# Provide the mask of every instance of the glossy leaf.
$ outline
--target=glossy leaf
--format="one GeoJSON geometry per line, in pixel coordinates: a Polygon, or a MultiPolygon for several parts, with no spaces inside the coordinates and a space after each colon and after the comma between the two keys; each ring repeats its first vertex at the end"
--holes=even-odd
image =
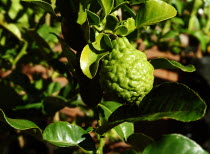
{"type": "MultiPolygon", "coordinates": [[[[129,136],[134,133],[134,124],[129,122],[125,122],[115,127],[114,128],[116,132],[119,136],[122,139],[120,140],[126,141],[129,136]]],[[[116,102],[110,101],[106,101],[108,102],[103,102],[97,105],[101,108],[99,109],[102,109],[101,113],[106,121],[108,121],[110,115],[118,108],[123,104],[121,104],[116,102]]]]}
{"type": "Polygon", "coordinates": [[[203,117],[205,113],[206,109],[206,105],[199,95],[193,91],[193,90],[182,84],[174,83],[164,83],[153,88],[151,92],[145,96],[139,106],[122,106],[115,110],[109,118],[110,123],[106,125],[102,126],[98,128],[98,134],[103,133],[114,127],[119,124],[126,121],[128,122],[147,121],[151,121],[158,120],[162,118],[169,118],[185,122],[194,121],[199,119],[203,117]]]}
{"type": "Polygon", "coordinates": [[[56,122],[47,126],[43,133],[43,139],[57,146],[61,147],[78,146],[79,146],[79,144],[86,140],[87,136],[86,138],[87,133],[84,129],[79,126],[71,124],[70,124],[67,122],[56,122]]]}
{"type": "Polygon", "coordinates": [[[207,154],[209,153],[202,149],[202,147],[192,140],[184,136],[177,134],[171,134],[169,135],[165,135],[160,138],[160,139],[148,146],[146,148],[143,152],[142,154],[207,154]]]}
{"type": "Polygon", "coordinates": [[[92,25],[98,25],[100,23],[100,19],[98,15],[88,10],[87,9],[87,14],[89,18],[88,19],[88,20],[91,26],[92,25]]]}
{"type": "Polygon", "coordinates": [[[82,52],[80,59],[80,66],[82,70],[82,71],[88,78],[92,79],[96,74],[98,69],[99,63],[99,62],[103,57],[109,53],[110,52],[100,52],[96,51],[93,47],[88,44],[88,45],[85,46],[82,52]]]}
{"type": "Polygon", "coordinates": [[[154,58],[156,59],[152,59],[150,62],[156,70],[157,69],[179,69],[186,72],[192,72],[196,70],[194,66],[190,64],[186,66],[184,66],[178,62],[176,61],[171,60],[164,58],[154,58]]]}
{"type": "Polygon", "coordinates": [[[129,137],[126,143],[127,143],[133,146],[134,148],[140,150],[138,151],[143,151],[146,147],[154,141],[153,139],[148,136],[145,135],[140,133],[135,133],[130,136],[129,137]]]}
{"type": "Polygon", "coordinates": [[[45,11],[49,13],[54,16],[56,16],[52,6],[48,3],[44,1],[40,0],[21,0],[23,1],[31,3],[36,5],[43,9],[45,11]]]}
{"type": "Polygon", "coordinates": [[[107,15],[111,12],[111,11],[113,7],[114,4],[114,0],[98,0],[99,2],[99,3],[103,9],[106,16],[107,15]]]}
{"type": "Polygon", "coordinates": [[[40,139],[41,139],[42,131],[36,124],[31,121],[22,119],[16,119],[8,118],[3,111],[3,110],[0,109],[0,121],[1,121],[8,124],[15,129],[20,130],[26,131],[28,133],[40,139]]]}
{"type": "Polygon", "coordinates": [[[173,17],[175,16],[177,12],[174,7],[170,5],[163,1],[157,0],[149,0],[142,4],[138,12],[137,11],[136,22],[136,26],[139,28],[144,26],[148,26],[162,21],[173,17]]]}

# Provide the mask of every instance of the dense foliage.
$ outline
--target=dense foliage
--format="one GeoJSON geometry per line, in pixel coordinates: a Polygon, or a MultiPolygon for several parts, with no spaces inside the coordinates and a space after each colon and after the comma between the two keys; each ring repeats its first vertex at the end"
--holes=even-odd
{"type": "Polygon", "coordinates": [[[210,6],[209,1],[196,0],[195,2],[150,0],[82,0],[78,1],[68,0],[22,0],[1,0],[0,5],[0,87],[0,107],[1,135],[5,134],[3,140],[7,140],[0,148],[0,153],[13,153],[18,150],[22,153],[28,153],[31,149],[37,153],[47,153],[51,151],[63,153],[67,152],[82,153],[108,153],[106,146],[112,142],[121,140],[127,144],[126,148],[115,152],[122,153],[138,153],[147,154],[160,153],[164,154],[168,153],[181,154],[189,153],[196,154],[206,154],[207,152],[191,139],[179,134],[166,134],[162,136],[155,137],[142,131],[136,131],[136,124],[145,122],[152,123],[159,120],[167,121],[171,119],[182,122],[189,122],[199,120],[205,115],[206,105],[203,99],[193,90],[183,84],[175,82],[153,83],[153,69],[174,69],[185,72],[194,72],[196,68],[192,65],[184,65],[178,62],[164,58],[159,58],[148,60],[143,52],[136,49],[135,41],[140,37],[148,48],[155,45],[164,50],[170,50],[176,54],[192,49],[184,46],[180,34],[184,34],[200,43],[201,51],[208,53],[210,21],[210,6]],[[72,112],[78,110],[80,116],[72,116],[72,112]],[[37,149],[36,144],[41,146],[37,149]]]}

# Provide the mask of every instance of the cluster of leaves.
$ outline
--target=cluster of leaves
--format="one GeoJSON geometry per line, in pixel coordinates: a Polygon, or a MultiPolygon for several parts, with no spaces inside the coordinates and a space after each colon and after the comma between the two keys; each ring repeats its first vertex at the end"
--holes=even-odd
{"type": "Polygon", "coordinates": [[[210,43],[209,35],[210,27],[210,2],[207,0],[201,1],[203,0],[194,0],[196,1],[189,0],[185,1],[181,0],[182,1],[167,0],[167,2],[175,7],[178,13],[176,17],[161,23],[157,24],[147,31],[145,35],[143,33],[141,36],[148,48],[153,45],[157,45],[161,51],[170,51],[175,54],[179,54],[183,51],[187,53],[190,52],[196,52],[199,47],[204,53],[210,52],[208,47],[210,43]],[[151,33],[152,37],[148,36],[147,33],[151,33]]]}
{"type": "MultiPolygon", "coordinates": [[[[55,112],[70,104],[74,107],[79,105],[84,106],[78,94],[78,88],[76,83],[71,78],[68,67],[65,62],[63,63],[58,60],[64,56],[57,47],[59,45],[59,41],[54,35],[50,34],[52,32],[60,34],[61,25],[60,25],[59,18],[51,17],[45,10],[41,9],[39,5],[34,5],[18,0],[2,0],[0,3],[0,51],[1,49],[0,58],[0,96],[1,120],[16,129],[21,130],[29,129],[29,134],[32,129],[35,129],[35,135],[40,139],[41,129],[32,122],[34,122],[43,128],[46,127],[47,123],[52,121],[47,119],[53,119],[55,112]],[[54,79],[59,78],[60,77],[68,79],[70,83],[64,87],[54,79]],[[23,119],[28,119],[31,121],[19,120],[14,120],[6,117],[5,114],[9,117],[13,117],[23,119]]],[[[17,139],[9,136],[7,144],[0,148],[0,153],[4,153],[10,145],[8,145],[17,139]]],[[[1,133],[8,130],[8,126],[1,123],[1,133]]],[[[47,2],[41,2],[42,6],[46,7],[47,2]]],[[[17,137],[23,133],[16,133],[17,137]]]]}
{"type": "MultiPolygon", "coordinates": [[[[194,121],[204,117],[206,106],[203,100],[192,90],[183,84],[173,83],[166,83],[155,86],[152,90],[142,101],[139,106],[126,106],[113,101],[102,100],[102,90],[98,98],[94,98],[97,104],[96,109],[99,114],[98,127],[94,129],[88,125],[84,127],[66,122],[56,122],[41,128],[35,124],[31,118],[26,117],[32,121],[21,119],[11,119],[9,115],[20,110],[38,109],[52,115],[65,106],[71,106],[77,103],[77,106],[85,106],[79,96],[88,104],[94,100],[90,97],[98,97],[97,92],[91,85],[98,86],[97,72],[100,64],[100,60],[111,51],[112,45],[112,39],[123,36],[133,39],[150,25],[157,23],[170,18],[176,15],[176,10],[166,2],[157,0],[132,0],[128,1],[124,0],[93,0],[69,1],[70,7],[68,10],[73,11],[72,19],[66,21],[64,14],[61,10],[65,7],[64,1],[57,2],[53,0],[49,2],[38,0],[24,0],[23,4],[30,8],[30,3],[45,10],[52,16],[51,20],[59,20],[62,18],[64,40],[57,35],[48,34],[52,31],[56,33],[59,26],[48,24],[49,16],[43,12],[36,13],[34,8],[29,16],[25,11],[22,15],[26,15],[27,21],[34,20],[26,27],[22,28],[17,27],[19,35],[15,34],[16,30],[12,31],[11,27],[6,28],[10,21],[5,19],[2,25],[14,37],[22,36],[16,43],[18,47],[22,42],[23,46],[18,55],[18,63],[15,63],[12,69],[19,69],[22,64],[30,63],[34,64],[42,64],[48,67],[51,66],[60,71],[59,74],[68,78],[69,84],[63,87],[49,79],[45,85],[43,79],[31,81],[27,79],[22,80],[24,75],[19,73],[18,75],[13,73],[2,81],[1,92],[2,97],[6,95],[5,92],[9,91],[11,96],[11,91],[20,101],[15,100],[10,101],[17,104],[11,107],[1,105],[1,111],[0,120],[14,128],[30,134],[34,136],[41,141],[46,141],[59,147],[80,147],[84,153],[88,151],[102,153],[103,149],[103,136],[112,129],[116,132],[121,140],[133,146],[132,150],[127,152],[148,154],[155,153],[178,153],[183,154],[187,151],[189,153],[201,153],[203,154],[208,153],[193,141],[183,136],[177,134],[165,135],[159,140],[155,140],[145,134],[135,133],[134,128],[134,123],[140,121],[153,121],[165,118],[173,119],[184,122],[194,121]],[[67,28],[72,28],[71,25],[75,25],[82,29],[82,35],[78,33],[78,36],[83,36],[86,42],[81,51],[71,42],[67,39],[69,34],[65,34],[67,28]],[[56,37],[60,41],[63,52],[57,55],[52,49],[56,37]],[[93,138],[88,134],[91,132],[98,134],[100,142],[98,148],[96,148],[93,138]],[[16,94],[18,90],[14,91],[14,87],[19,87],[19,92],[22,91],[28,93],[21,98],[16,94]],[[67,65],[55,60],[65,56],[68,60],[67,65]],[[33,50],[41,54],[35,61],[33,56],[33,50]],[[140,9],[136,12],[130,8],[134,5],[138,5],[140,9]],[[82,94],[84,86],[86,92],[91,91],[94,95],[82,94]],[[60,10],[61,18],[56,14],[56,9],[60,10]],[[38,23],[33,19],[39,15],[38,23]],[[70,47],[77,50],[76,55],[70,47]],[[64,27],[70,21],[70,26],[64,27]],[[51,62],[57,62],[54,66],[51,62]],[[20,77],[21,81],[17,81],[18,77],[20,77]],[[92,84],[86,85],[87,81],[92,84]],[[29,41],[32,37],[34,41],[29,41]],[[78,86],[80,89],[80,94],[78,91],[78,86]],[[52,47],[49,43],[52,42],[52,47]],[[10,86],[13,85],[13,90],[10,86]],[[75,12],[76,16],[73,16],[75,12]]],[[[177,62],[162,58],[150,60],[155,69],[163,68],[166,69],[180,69],[187,72],[193,72],[195,69],[192,65],[184,66],[177,62]]],[[[2,40],[9,39],[6,34],[2,33],[2,40]]],[[[1,41],[3,46],[13,41],[1,41]]],[[[20,14],[18,9],[17,16],[13,20],[17,21],[20,14]]],[[[82,38],[77,39],[73,36],[79,44],[82,38]]],[[[54,71],[55,77],[59,72],[54,71]]],[[[5,6],[8,2],[4,0],[5,6]]],[[[23,22],[20,26],[24,26],[23,22]]]]}

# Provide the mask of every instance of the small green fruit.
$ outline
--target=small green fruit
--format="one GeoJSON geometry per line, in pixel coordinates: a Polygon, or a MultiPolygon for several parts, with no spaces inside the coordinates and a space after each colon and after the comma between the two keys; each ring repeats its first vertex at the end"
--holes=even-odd
{"type": "Polygon", "coordinates": [[[114,95],[122,99],[126,102],[139,104],[145,95],[152,89],[154,80],[154,74],[153,76],[154,69],[152,65],[147,61],[146,55],[142,52],[134,48],[129,42],[126,37],[118,38],[113,41],[113,48],[111,53],[104,58],[100,73],[100,82],[101,86],[105,91],[108,94],[114,95]]]}

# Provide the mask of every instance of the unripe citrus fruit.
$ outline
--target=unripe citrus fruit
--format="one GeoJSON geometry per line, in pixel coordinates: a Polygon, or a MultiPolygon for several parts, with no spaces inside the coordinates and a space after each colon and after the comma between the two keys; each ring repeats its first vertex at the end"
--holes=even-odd
{"type": "Polygon", "coordinates": [[[154,76],[153,74],[154,70],[153,66],[147,61],[146,55],[142,52],[134,48],[129,42],[126,37],[118,38],[113,41],[113,48],[109,55],[104,58],[100,72],[100,83],[102,87],[108,95],[109,94],[114,95],[122,99],[126,102],[135,103],[139,104],[145,95],[151,90],[153,86],[154,76]]]}

